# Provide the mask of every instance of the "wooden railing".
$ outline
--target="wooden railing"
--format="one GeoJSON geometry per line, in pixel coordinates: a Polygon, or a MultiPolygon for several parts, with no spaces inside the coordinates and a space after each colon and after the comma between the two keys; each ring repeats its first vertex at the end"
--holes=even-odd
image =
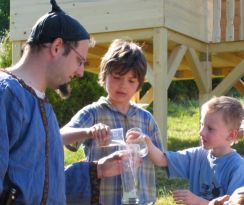
{"type": "Polygon", "coordinates": [[[244,0],[213,0],[213,29],[212,42],[233,41],[235,41],[244,40],[244,0]]]}

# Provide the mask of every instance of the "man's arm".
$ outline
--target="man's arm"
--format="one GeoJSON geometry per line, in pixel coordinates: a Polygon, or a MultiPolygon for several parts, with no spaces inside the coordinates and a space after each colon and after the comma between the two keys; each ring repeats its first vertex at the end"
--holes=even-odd
{"type": "Polygon", "coordinates": [[[66,197],[68,203],[76,203],[87,204],[96,203],[90,200],[94,199],[99,200],[98,196],[99,190],[96,189],[99,187],[101,177],[102,178],[109,177],[118,175],[122,173],[123,169],[123,162],[128,156],[128,152],[124,151],[118,151],[105,157],[101,159],[96,162],[81,162],[75,163],[69,166],[65,169],[66,189],[66,197]]]}

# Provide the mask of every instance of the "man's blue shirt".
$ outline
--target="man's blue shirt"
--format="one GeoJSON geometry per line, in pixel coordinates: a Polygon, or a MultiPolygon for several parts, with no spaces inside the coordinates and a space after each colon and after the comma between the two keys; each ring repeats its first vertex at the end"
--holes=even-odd
{"type": "MultiPolygon", "coordinates": [[[[43,192],[45,169],[45,131],[38,103],[38,98],[27,90],[23,88],[21,84],[14,78],[6,73],[0,72],[0,143],[0,193],[9,186],[10,182],[19,187],[20,191],[17,201],[29,205],[33,205],[40,204],[43,192]]],[[[65,179],[67,188],[67,199],[74,201],[79,201],[83,204],[89,204],[90,196],[90,188],[89,167],[89,163],[78,163],[66,169],[66,179],[65,177],[64,168],[63,146],[56,117],[50,104],[45,101],[45,107],[48,124],[48,131],[49,151],[48,155],[49,165],[49,189],[47,203],[49,205],[61,205],[66,204],[65,187],[65,179]],[[70,188],[72,183],[72,189],[70,188]]]]}

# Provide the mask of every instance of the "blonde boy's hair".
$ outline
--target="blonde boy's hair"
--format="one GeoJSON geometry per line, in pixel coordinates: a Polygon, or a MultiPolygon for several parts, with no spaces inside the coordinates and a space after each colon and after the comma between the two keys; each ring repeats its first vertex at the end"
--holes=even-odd
{"type": "Polygon", "coordinates": [[[138,90],[141,88],[144,82],[145,77],[147,69],[147,64],[146,59],[140,46],[132,41],[120,39],[115,39],[111,44],[108,50],[103,57],[100,66],[99,80],[99,84],[104,87],[105,85],[106,77],[110,74],[115,72],[116,73],[122,75],[124,75],[130,71],[133,71],[135,75],[139,82],[139,85],[137,89],[138,90]]]}
{"type": "Polygon", "coordinates": [[[238,132],[238,140],[242,138],[244,135],[244,110],[242,104],[236,99],[232,97],[222,96],[218,97],[214,97],[205,103],[202,107],[202,115],[206,114],[207,113],[212,113],[221,112],[222,114],[223,119],[227,126],[232,129],[236,129],[238,132]]]}

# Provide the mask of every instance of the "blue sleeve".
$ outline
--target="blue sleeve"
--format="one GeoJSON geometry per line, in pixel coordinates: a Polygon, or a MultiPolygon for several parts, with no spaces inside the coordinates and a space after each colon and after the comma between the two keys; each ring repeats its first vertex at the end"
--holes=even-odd
{"type": "Polygon", "coordinates": [[[227,192],[226,193],[231,195],[238,187],[240,187],[244,186],[244,173],[243,175],[244,169],[244,161],[242,157],[240,155],[239,157],[235,157],[235,162],[231,164],[235,164],[232,166],[230,165],[231,163],[228,164],[226,170],[226,172],[230,172],[228,174],[224,174],[225,177],[229,176],[229,180],[228,181],[226,180],[223,182],[227,188],[227,192]]]}
{"type": "Polygon", "coordinates": [[[67,203],[91,204],[90,203],[91,197],[91,188],[89,171],[90,167],[89,163],[85,162],[79,162],[68,166],[65,170],[65,175],[66,193],[67,203]]]}
{"type": "Polygon", "coordinates": [[[167,173],[169,177],[177,177],[185,179],[189,179],[189,175],[191,167],[191,166],[196,159],[195,150],[194,148],[184,150],[175,152],[169,151],[165,152],[168,164],[167,169],[167,173]]]}
{"type": "Polygon", "coordinates": [[[244,173],[243,175],[244,170],[244,166],[237,168],[234,172],[232,176],[232,178],[229,183],[228,190],[227,188],[227,193],[231,195],[237,188],[244,186],[244,173]]]}
{"type": "Polygon", "coordinates": [[[20,104],[16,98],[8,88],[6,88],[2,85],[1,84],[0,91],[0,106],[1,110],[0,115],[0,193],[2,192],[3,188],[3,183],[5,175],[7,171],[9,160],[9,155],[11,148],[19,137],[21,121],[21,116],[23,112],[21,108],[20,104]]]}
{"type": "Polygon", "coordinates": [[[65,126],[77,128],[81,127],[85,128],[94,125],[95,121],[94,116],[94,110],[91,105],[87,105],[87,106],[78,111],[72,118],[65,126]]]}

